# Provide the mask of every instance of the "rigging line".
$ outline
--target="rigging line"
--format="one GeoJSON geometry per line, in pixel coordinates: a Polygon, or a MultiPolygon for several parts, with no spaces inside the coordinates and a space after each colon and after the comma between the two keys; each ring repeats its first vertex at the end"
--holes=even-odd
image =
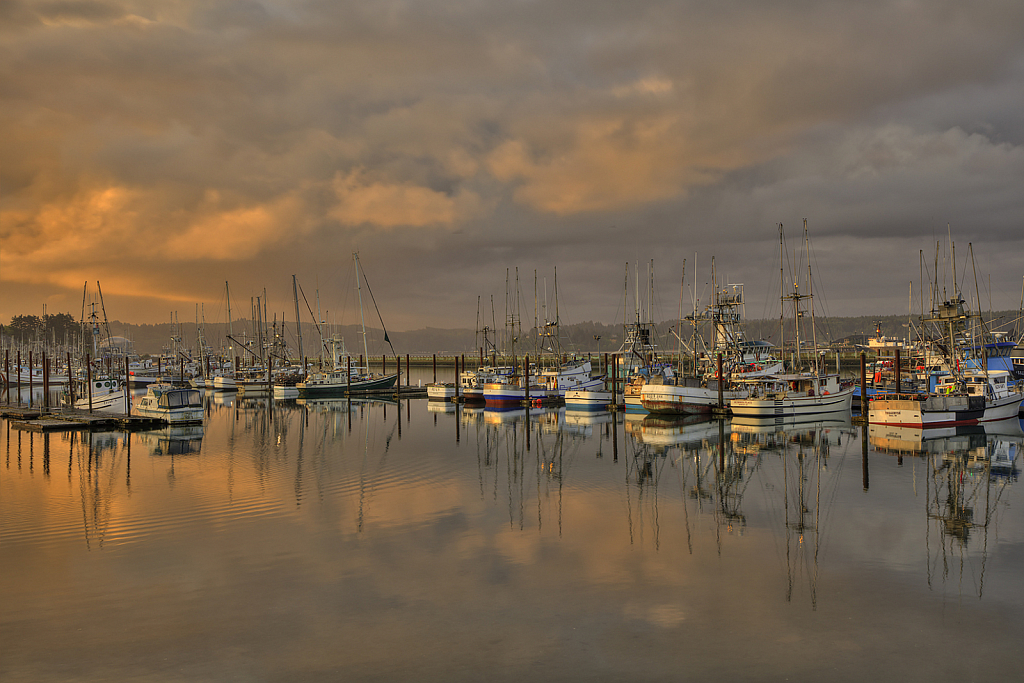
{"type": "MultiPolygon", "coordinates": [[[[299,291],[302,296],[303,300],[306,305],[312,319],[313,319],[321,339],[323,339],[323,332],[320,325],[320,322],[315,314],[314,314],[301,286],[302,285],[298,285],[299,291]]],[[[322,350],[327,352],[327,347],[326,343],[322,341],[322,350]]]]}
{"type": "Polygon", "coordinates": [[[380,312],[376,304],[369,284],[364,271],[362,273],[363,280],[371,297],[371,302],[373,303],[379,319],[381,323],[384,334],[384,341],[388,343],[392,351],[393,355],[397,357],[397,353],[394,348],[390,340],[380,312]]]}

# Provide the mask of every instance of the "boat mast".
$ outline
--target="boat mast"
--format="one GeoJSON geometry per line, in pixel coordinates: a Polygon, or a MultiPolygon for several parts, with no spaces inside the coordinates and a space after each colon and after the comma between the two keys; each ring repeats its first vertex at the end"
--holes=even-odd
{"type": "Polygon", "coordinates": [[[303,346],[301,328],[301,319],[298,300],[298,292],[296,275],[293,274],[293,294],[296,313],[296,332],[298,348],[298,359],[300,363],[304,363],[303,346]]]}
{"type": "Polygon", "coordinates": [[[814,369],[816,375],[820,374],[821,370],[819,366],[819,357],[816,339],[816,327],[814,314],[813,293],[813,283],[811,263],[809,253],[809,239],[807,225],[807,220],[805,217],[804,222],[805,244],[805,258],[807,259],[808,275],[808,292],[807,297],[810,301],[810,308],[812,331],[812,343],[814,351],[814,369]]]}
{"type": "Polygon", "coordinates": [[[780,347],[784,359],[785,349],[785,323],[784,325],[786,280],[785,275],[785,252],[784,241],[783,224],[779,222],[780,248],[780,292],[782,304],[780,306],[780,347]]]}
{"type": "Polygon", "coordinates": [[[357,252],[353,252],[353,256],[355,265],[358,298],[360,309],[360,314],[361,326],[365,357],[367,366],[369,366],[369,357],[366,336],[365,324],[363,310],[361,295],[361,285],[359,269],[359,260],[357,252]]]}

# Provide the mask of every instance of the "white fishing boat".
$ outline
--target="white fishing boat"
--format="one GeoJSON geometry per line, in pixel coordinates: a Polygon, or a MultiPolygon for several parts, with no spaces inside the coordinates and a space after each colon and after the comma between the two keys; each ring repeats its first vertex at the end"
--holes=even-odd
{"type": "Polygon", "coordinates": [[[612,392],[601,389],[570,389],[565,392],[564,398],[565,404],[567,410],[599,411],[606,410],[614,403],[614,396],[612,392]]]}
{"type": "Polygon", "coordinates": [[[66,389],[62,394],[62,405],[82,410],[122,413],[126,413],[128,408],[126,388],[122,379],[117,377],[101,376],[95,376],[89,380],[78,378],[72,384],[73,393],[66,389]]]}
{"type": "Polygon", "coordinates": [[[159,382],[147,386],[147,392],[134,407],[134,413],[139,416],[161,419],[168,424],[177,425],[202,423],[204,416],[200,390],[185,386],[175,386],[169,383],[159,382]]]}
{"type": "Polygon", "coordinates": [[[783,374],[749,383],[749,392],[746,397],[733,398],[728,404],[733,416],[757,417],[788,416],[807,416],[850,411],[852,406],[853,386],[843,386],[836,374],[797,373],[793,374],[783,374]]]}
{"type": "MultiPolygon", "coordinates": [[[[838,372],[839,356],[835,356],[836,372],[830,373],[824,369],[824,352],[819,353],[816,336],[808,233],[805,219],[804,224],[804,243],[807,262],[807,280],[806,293],[801,293],[795,279],[792,293],[783,295],[781,299],[784,308],[787,301],[792,302],[795,337],[793,366],[799,369],[803,365],[801,335],[801,321],[805,316],[805,311],[801,310],[801,300],[809,301],[809,315],[812,332],[811,356],[807,359],[807,370],[769,375],[759,373],[740,376],[733,380],[733,386],[744,392],[746,396],[734,398],[728,402],[733,416],[761,418],[766,417],[803,417],[851,411],[854,386],[841,383],[838,372]]],[[[786,253],[782,224],[779,225],[781,254],[786,253]]],[[[782,291],[786,292],[786,279],[783,274],[782,291]]]]}
{"type": "Polygon", "coordinates": [[[456,384],[453,382],[433,382],[427,384],[426,388],[428,400],[435,401],[448,401],[452,399],[456,396],[456,384]]]}
{"type": "Polygon", "coordinates": [[[671,383],[665,383],[659,378],[654,378],[642,387],[640,397],[643,408],[649,412],[657,414],[661,413],[691,415],[711,413],[716,407],[724,409],[735,399],[743,398],[747,395],[745,391],[731,388],[719,390],[719,382],[715,380],[704,381],[699,378],[680,378],[671,383]]]}

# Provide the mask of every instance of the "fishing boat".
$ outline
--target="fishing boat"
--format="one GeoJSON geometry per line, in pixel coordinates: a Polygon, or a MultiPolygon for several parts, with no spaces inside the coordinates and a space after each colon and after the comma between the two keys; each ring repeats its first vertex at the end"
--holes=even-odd
{"type": "Polygon", "coordinates": [[[146,394],[139,400],[134,409],[135,415],[160,419],[170,425],[197,424],[202,424],[204,415],[200,391],[192,387],[178,386],[165,382],[160,382],[148,385],[146,394]]]}
{"type": "Polygon", "coordinates": [[[466,403],[480,403],[484,402],[483,384],[496,383],[511,375],[514,369],[510,366],[497,366],[491,365],[481,367],[476,370],[469,370],[460,372],[459,379],[460,391],[466,403]]]}
{"type": "Polygon", "coordinates": [[[66,389],[62,394],[62,405],[81,410],[86,410],[121,413],[127,412],[128,401],[126,388],[122,379],[105,375],[101,375],[88,378],[76,378],[71,386],[72,392],[66,389]]]}
{"type": "MultiPolygon", "coordinates": [[[[869,423],[882,425],[920,427],[935,427],[986,424],[1018,417],[1024,393],[1020,384],[1015,381],[1010,353],[1015,345],[990,333],[981,315],[968,310],[961,292],[955,289],[952,297],[941,302],[935,301],[928,316],[921,315],[922,333],[931,333],[928,342],[941,350],[945,357],[945,371],[931,376],[928,391],[916,393],[876,394],[869,402],[868,415],[869,423]]],[[[936,285],[932,291],[939,291],[936,285]]]]}
{"type": "MultiPolygon", "coordinates": [[[[835,358],[837,372],[831,373],[824,370],[824,352],[819,353],[816,336],[808,233],[806,219],[804,225],[804,250],[807,263],[807,285],[806,294],[800,292],[798,282],[794,281],[793,291],[781,297],[783,313],[787,302],[792,302],[795,336],[793,372],[739,376],[733,380],[733,386],[746,393],[745,397],[734,398],[728,403],[733,416],[750,417],[773,417],[821,415],[851,411],[854,386],[841,383],[838,372],[839,362],[838,352],[835,358]],[[806,299],[808,303],[812,333],[811,357],[807,361],[807,370],[799,370],[803,365],[800,321],[805,317],[800,305],[806,299]]],[[[780,256],[786,255],[783,227],[780,223],[780,256]]],[[[786,279],[783,267],[782,292],[786,292],[786,279]]],[[[785,330],[783,316],[781,329],[785,330]]]]}
{"type": "Polygon", "coordinates": [[[742,386],[730,381],[734,376],[737,380],[767,377],[782,370],[782,363],[775,358],[772,352],[773,346],[766,342],[747,342],[742,328],[743,284],[733,284],[719,288],[713,259],[712,262],[713,297],[710,305],[698,315],[695,303],[693,315],[686,318],[694,328],[693,343],[695,376],[653,377],[641,388],[640,399],[643,409],[655,414],[697,415],[710,413],[716,408],[724,410],[731,400],[745,397],[747,392],[742,386]],[[712,328],[712,344],[699,359],[696,354],[697,336],[697,326],[708,322],[712,328]]]}
{"type": "Polygon", "coordinates": [[[453,399],[456,395],[456,384],[453,382],[433,382],[427,384],[426,388],[428,400],[437,401],[447,401],[453,399]]]}
{"type": "Polygon", "coordinates": [[[567,410],[588,411],[598,411],[607,410],[613,403],[614,396],[612,392],[599,389],[571,389],[566,391],[564,397],[565,405],[567,410]]]}

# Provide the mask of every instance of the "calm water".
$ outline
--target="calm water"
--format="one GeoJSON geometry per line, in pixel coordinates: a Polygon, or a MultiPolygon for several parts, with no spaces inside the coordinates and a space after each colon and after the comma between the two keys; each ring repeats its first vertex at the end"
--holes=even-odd
{"type": "Polygon", "coordinates": [[[205,427],[145,433],[31,434],[0,420],[0,673],[1,681],[414,681],[1017,680],[1024,627],[1024,502],[1017,478],[1022,431],[1014,424],[1009,435],[961,434],[922,441],[916,432],[868,433],[841,422],[780,427],[717,422],[687,423],[619,415],[574,416],[563,411],[495,412],[435,406],[424,401],[277,403],[210,395],[205,427]]]}

